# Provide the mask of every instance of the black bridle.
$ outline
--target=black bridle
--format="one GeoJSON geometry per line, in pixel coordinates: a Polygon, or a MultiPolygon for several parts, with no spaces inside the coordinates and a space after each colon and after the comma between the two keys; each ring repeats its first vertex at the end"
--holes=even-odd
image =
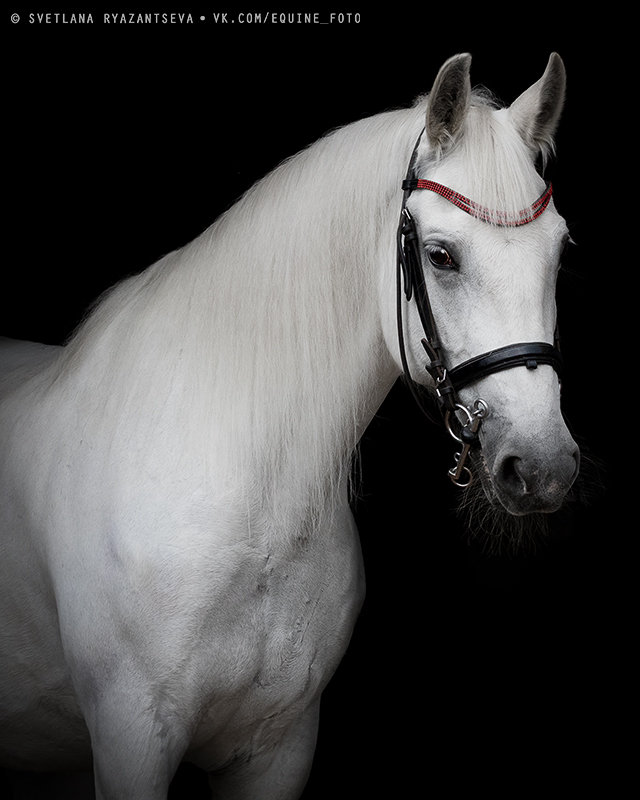
{"type": "Polygon", "coordinates": [[[414,177],[413,170],[417,155],[417,142],[410,162],[407,176],[402,185],[403,199],[397,234],[397,322],[401,361],[409,387],[422,411],[431,419],[423,404],[411,377],[405,351],[402,312],[402,285],[407,302],[414,297],[424,334],[421,341],[429,360],[425,367],[435,382],[438,404],[443,415],[446,427],[452,437],[462,445],[460,452],[456,453],[456,464],[448,473],[457,486],[468,486],[474,478],[465,463],[472,448],[478,445],[480,424],[488,412],[487,404],[479,398],[470,409],[460,402],[458,395],[460,389],[493,373],[521,366],[535,370],[539,364],[549,364],[560,376],[562,369],[562,358],[558,348],[557,333],[554,344],[543,342],[529,342],[510,344],[474,357],[454,367],[447,364],[431,305],[422,264],[421,245],[416,225],[406,205],[412,191],[419,189],[433,190],[467,213],[483,221],[504,227],[521,226],[534,220],[548,207],[553,189],[549,183],[544,193],[529,209],[514,215],[494,213],[442,185],[414,177]]]}

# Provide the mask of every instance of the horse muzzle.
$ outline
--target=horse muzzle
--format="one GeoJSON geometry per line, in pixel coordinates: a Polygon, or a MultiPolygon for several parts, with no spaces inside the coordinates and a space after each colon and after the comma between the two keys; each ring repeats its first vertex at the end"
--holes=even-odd
{"type": "Polygon", "coordinates": [[[579,449],[563,422],[545,430],[518,430],[514,427],[501,434],[499,430],[491,431],[487,419],[483,449],[485,491],[496,498],[508,513],[519,516],[534,513],[553,513],[561,507],[579,472],[580,456],[579,449]]]}

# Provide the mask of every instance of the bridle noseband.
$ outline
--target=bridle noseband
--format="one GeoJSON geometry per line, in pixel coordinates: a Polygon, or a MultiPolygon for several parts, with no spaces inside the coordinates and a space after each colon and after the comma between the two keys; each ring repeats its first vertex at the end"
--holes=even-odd
{"type": "Polygon", "coordinates": [[[406,206],[411,193],[416,189],[434,191],[467,213],[482,221],[503,227],[517,227],[531,222],[543,213],[548,206],[552,195],[552,185],[548,184],[543,194],[527,209],[512,215],[489,210],[458,193],[435,182],[414,177],[412,173],[417,156],[418,138],[409,166],[407,177],[402,183],[403,199],[397,234],[397,320],[401,362],[410,389],[423,412],[431,419],[422,402],[410,374],[405,351],[402,315],[402,285],[407,302],[414,298],[425,336],[420,340],[430,361],[424,366],[435,382],[438,403],[448,432],[462,447],[455,457],[457,461],[448,474],[455,484],[462,487],[468,486],[474,477],[466,464],[469,453],[479,442],[479,427],[490,409],[479,397],[470,408],[460,402],[458,395],[460,389],[493,373],[521,366],[535,370],[539,364],[549,364],[560,376],[562,369],[562,358],[558,348],[557,331],[554,344],[543,342],[514,343],[476,356],[454,367],[448,365],[440,342],[422,267],[421,246],[416,225],[406,206]]]}

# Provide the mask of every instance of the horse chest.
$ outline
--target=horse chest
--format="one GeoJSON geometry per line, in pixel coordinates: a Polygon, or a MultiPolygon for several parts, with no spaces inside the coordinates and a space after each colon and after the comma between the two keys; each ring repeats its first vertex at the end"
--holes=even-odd
{"type": "Polygon", "coordinates": [[[209,758],[222,761],[245,749],[258,731],[261,736],[273,735],[319,695],[337,666],[348,644],[363,598],[364,585],[361,556],[355,532],[317,553],[314,545],[304,553],[288,558],[265,557],[261,570],[244,570],[243,602],[235,604],[234,622],[213,613],[210,646],[200,655],[208,664],[211,682],[205,696],[201,698],[202,713],[193,744],[195,750],[204,747],[209,758]]]}

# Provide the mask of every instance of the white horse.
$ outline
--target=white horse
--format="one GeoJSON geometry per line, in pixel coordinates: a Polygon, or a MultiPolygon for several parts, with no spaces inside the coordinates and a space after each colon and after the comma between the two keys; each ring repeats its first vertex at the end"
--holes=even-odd
{"type": "Polygon", "coordinates": [[[562,420],[556,360],[543,357],[554,341],[556,274],[567,231],[534,164],[550,148],[564,99],[564,66],[553,53],[542,78],[506,109],[470,87],[468,55],[452,57],[440,70],[431,92],[408,109],[386,112],[335,131],[273,171],[195,241],[117,286],[99,302],[65,348],[6,341],[2,349],[1,542],[0,764],[14,770],[92,770],[99,800],[161,800],[179,764],[186,759],[209,773],[213,798],[291,800],[302,793],[313,758],[321,693],[344,653],[363,599],[364,579],[358,537],[348,504],[349,460],[363,432],[404,367],[445,401],[446,368],[432,362],[424,371],[423,324],[415,298],[427,296],[438,333],[438,353],[449,367],[514,343],[542,342],[512,368],[485,372],[456,388],[447,423],[461,440],[462,461],[472,440],[487,496],[514,515],[558,509],[576,475],[579,453],[562,420]],[[408,302],[403,295],[399,345],[397,314],[396,232],[401,211],[417,238],[420,272],[408,302]],[[408,163],[414,183],[402,191],[408,163]]]}

